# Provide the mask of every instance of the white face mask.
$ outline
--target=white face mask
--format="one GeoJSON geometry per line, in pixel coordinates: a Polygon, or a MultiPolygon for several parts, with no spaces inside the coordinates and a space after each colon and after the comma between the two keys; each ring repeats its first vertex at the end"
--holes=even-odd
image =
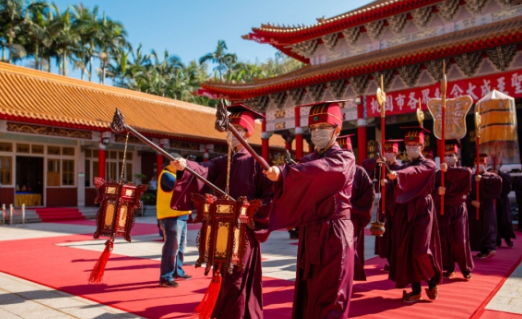
{"type": "Polygon", "coordinates": [[[311,131],[311,139],[313,144],[319,149],[324,149],[329,143],[332,139],[332,135],[333,129],[316,129],[311,131]]]}
{"type": "Polygon", "coordinates": [[[445,158],[445,162],[450,166],[452,166],[456,164],[456,157],[452,155],[446,155],[445,158]]]}
{"type": "MultiPolygon", "coordinates": [[[[233,148],[234,148],[240,145],[241,144],[237,138],[229,131],[227,133],[227,142],[230,138],[231,139],[231,143],[233,148]]],[[[244,140],[245,136],[245,133],[240,131],[239,130],[239,134],[244,140]]]]}
{"type": "Polygon", "coordinates": [[[387,162],[391,162],[389,163],[395,162],[396,157],[395,153],[391,153],[388,152],[384,153],[384,156],[387,162]]]}
{"type": "Polygon", "coordinates": [[[483,164],[479,164],[479,172],[484,172],[485,170],[485,165],[483,164]]]}
{"type": "Polygon", "coordinates": [[[408,146],[406,147],[406,151],[408,158],[409,158],[411,162],[420,156],[421,147],[418,145],[414,146],[408,146]]]}

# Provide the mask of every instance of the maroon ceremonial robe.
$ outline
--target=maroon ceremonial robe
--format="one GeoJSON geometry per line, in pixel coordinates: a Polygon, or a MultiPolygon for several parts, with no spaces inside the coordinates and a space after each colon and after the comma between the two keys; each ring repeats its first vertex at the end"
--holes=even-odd
{"type": "MultiPolygon", "coordinates": [[[[386,207],[384,215],[382,213],[382,200],[379,200],[378,214],[378,218],[380,222],[384,222],[385,231],[382,237],[376,237],[375,244],[375,254],[381,258],[385,258],[389,259],[391,252],[391,248],[392,242],[391,238],[392,230],[392,217],[390,213],[395,203],[395,196],[394,192],[395,186],[393,182],[386,176],[385,178],[386,182],[385,191],[385,203],[386,207]]],[[[393,171],[397,171],[403,166],[396,161],[388,167],[393,171]]],[[[378,175],[380,176],[380,171],[378,175]]]]}
{"type": "Polygon", "coordinates": [[[355,249],[354,254],[354,280],[359,281],[366,281],[366,277],[364,269],[365,260],[364,253],[364,232],[366,227],[370,221],[375,197],[375,192],[372,181],[364,169],[360,166],[356,166],[352,190],[352,205],[351,218],[354,228],[354,245],[355,249]]]}
{"type": "Polygon", "coordinates": [[[496,174],[487,172],[482,174],[482,178],[479,183],[480,198],[479,219],[476,219],[476,208],[470,204],[476,199],[476,189],[475,174],[473,174],[471,179],[472,189],[470,194],[467,199],[469,216],[470,244],[472,251],[481,251],[486,252],[490,249],[495,251],[497,239],[497,222],[496,209],[494,204],[494,200],[499,198],[502,190],[502,178],[496,174]]]}
{"type": "Polygon", "coordinates": [[[435,277],[439,283],[442,278],[440,243],[436,217],[434,216],[435,210],[431,194],[433,190],[435,171],[435,162],[420,156],[413,161],[406,163],[397,173],[395,193],[396,197],[396,204],[392,211],[393,224],[392,231],[392,253],[390,259],[390,271],[389,278],[396,283],[396,288],[403,288],[414,282],[427,281],[435,277]]]}
{"type": "Polygon", "coordinates": [[[497,230],[498,228],[497,237],[497,244],[500,246],[502,239],[509,241],[516,238],[513,227],[511,216],[511,207],[508,196],[512,189],[512,185],[511,176],[507,173],[499,171],[498,174],[502,179],[502,189],[500,197],[497,201],[497,230]]]}
{"type": "Polygon", "coordinates": [[[451,272],[455,270],[455,263],[457,263],[461,272],[471,272],[474,266],[469,240],[469,233],[468,214],[466,200],[467,196],[471,190],[471,169],[464,167],[449,167],[445,175],[445,186],[446,190],[444,198],[444,215],[441,215],[440,210],[441,199],[437,189],[441,186],[441,170],[437,171],[433,196],[436,208],[441,243],[442,259],[443,269],[451,272]]]}
{"type": "MultiPolygon", "coordinates": [[[[248,243],[243,262],[246,271],[241,272],[235,267],[231,275],[227,272],[222,273],[223,281],[219,296],[211,318],[222,318],[224,319],[263,318],[261,249],[260,244],[253,231],[247,228],[248,243]]],[[[231,164],[230,187],[230,195],[236,199],[241,196],[246,196],[249,200],[256,199],[263,199],[263,205],[255,216],[256,229],[266,229],[268,225],[268,219],[269,205],[271,200],[272,184],[262,172],[262,168],[244,148],[233,155],[231,164]]],[[[208,162],[198,163],[187,160],[187,166],[207,179],[218,187],[224,190],[226,186],[227,166],[227,156],[222,156],[208,162]]],[[[177,182],[171,204],[174,209],[182,210],[187,208],[191,192],[205,193],[208,189],[203,183],[195,178],[190,173],[185,172],[182,178],[177,182]]]]}
{"type": "Polygon", "coordinates": [[[274,197],[270,214],[269,229],[273,230],[299,226],[299,240],[293,310],[292,318],[318,319],[325,318],[347,319],[352,288],[354,263],[353,226],[351,219],[351,201],[352,187],[355,170],[355,159],[353,153],[342,149],[336,143],[322,155],[315,152],[301,159],[300,164],[289,166],[285,165],[281,167],[281,179],[274,184],[274,197]]]}

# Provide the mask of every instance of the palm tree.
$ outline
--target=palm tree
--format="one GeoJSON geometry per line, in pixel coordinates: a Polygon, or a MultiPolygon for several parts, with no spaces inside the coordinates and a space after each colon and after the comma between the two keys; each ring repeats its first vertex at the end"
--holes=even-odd
{"type": "Polygon", "coordinates": [[[135,52],[132,52],[133,61],[129,67],[129,76],[130,74],[129,88],[139,91],[142,91],[143,87],[145,83],[143,76],[147,69],[151,65],[150,60],[150,55],[142,53],[142,45],[141,42],[135,52]]]}
{"type": "Polygon", "coordinates": [[[67,75],[67,58],[78,51],[78,44],[80,40],[80,37],[77,31],[73,28],[70,9],[69,6],[61,15],[58,8],[55,3],[53,5],[57,13],[56,17],[51,22],[50,27],[51,33],[54,37],[55,41],[55,50],[59,53],[57,61],[61,66],[60,68],[63,75],[67,75]]]}
{"type": "Polygon", "coordinates": [[[43,0],[38,0],[40,1],[32,2],[27,8],[24,23],[24,34],[28,41],[28,44],[31,48],[31,53],[35,60],[34,66],[36,70],[40,69],[40,52],[42,46],[49,47],[52,42],[51,36],[49,30],[49,20],[46,18],[45,11],[50,9],[48,3],[43,0]]]}
{"type": "Polygon", "coordinates": [[[75,15],[73,25],[80,37],[79,45],[81,49],[75,54],[79,60],[78,66],[81,68],[81,78],[84,79],[84,73],[87,69],[87,65],[89,65],[89,69],[88,76],[90,81],[92,81],[92,75],[93,59],[96,55],[97,45],[101,36],[101,25],[97,22],[98,8],[96,5],[91,12],[81,4],[73,6],[73,8],[75,15]]]}
{"type": "Polygon", "coordinates": [[[207,54],[203,56],[199,59],[199,63],[202,64],[208,61],[218,65],[213,69],[218,72],[220,80],[221,79],[224,71],[225,71],[232,65],[237,61],[237,55],[224,52],[228,49],[224,40],[218,40],[217,46],[215,51],[207,54]]]}
{"type": "MultiPolygon", "coordinates": [[[[15,46],[13,42],[17,35],[20,31],[24,20],[23,11],[23,0],[0,0],[0,11],[1,31],[3,38],[8,39],[9,57],[8,62],[12,63],[14,56],[16,50],[19,56],[23,56],[23,47],[19,46],[15,46]]],[[[3,60],[6,61],[5,50],[4,48],[3,60]]]]}
{"type": "Polygon", "coordinates": [[[123,48],[119,48],[118,52],[114,57],[114,64],[110,63],[107,68],[107,72],[109,76],[113,77],[114,81],[114,85],[122,87],[126,87],[125,79],[130,75],[129,69],[128,58],[131,53],[123,48]],[[116,80],[119,76],[120,80],[119,86],[116,81],[116,80]]]}
{"type": "Polygon", "coordinates": [[[101,82],[105,85],[106,67],[112,55],[118,51],[120,47],[127,47],[130,51],[131,47],[130,44],[126,41],[127,33],[121,23],[112,20],[106,17],[104,12],[103,18],[98,21],[100,26],[101,36],[97,40],[97,45],[99,49],[98,57],[100,58],[101,64],[101,82]]]}

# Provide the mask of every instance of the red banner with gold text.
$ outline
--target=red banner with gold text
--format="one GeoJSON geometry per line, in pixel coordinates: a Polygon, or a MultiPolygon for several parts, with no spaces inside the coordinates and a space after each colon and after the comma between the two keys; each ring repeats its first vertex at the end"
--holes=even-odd
{"type": "MultiPolygon", "coordinates": [[[[522,70],[518,70],[481,77],[448,82],[447,91],[447,98],[455,98],[467,95],[471,96],[474,103],[494,89],[516,98],[522,97],[522,70]]],[[[427,110],[427,102],[432,98],[440,98],[440,82],[434,85],[387,93],[386,111],[386,115],[402,114],[415,112],[418,106],[418,101],[421,97],[422,107],[423,110],[427,110]]],[[[380,107],[374,94],[367,97],[367,117],[380,117],[380,107]]]]}

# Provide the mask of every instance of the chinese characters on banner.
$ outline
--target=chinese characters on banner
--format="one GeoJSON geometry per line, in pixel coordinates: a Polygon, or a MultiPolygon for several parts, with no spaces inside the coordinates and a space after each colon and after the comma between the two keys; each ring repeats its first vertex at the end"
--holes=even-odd
{"type": "MultiPolygon", "coordinates": [[[[469,95],[475,102],[495,89],[516,98],[522,97],[522,70],[508,72],[476,78],[461,80],[448,83],[447,92],[447,98],[451,99],[469,95]]],[[[441,98],[440,89],[440,83],[436,83],[430,86],[401,91],[387,93],[386,111],[386,115],[402,114],[415,112],[420,98],[423,110],[427,110],[427,104],[430,99],[435,98],[441,98]]],[[[380,117],[380,107],[374,94],[367,97],[367,117],[380,117]]]]}

